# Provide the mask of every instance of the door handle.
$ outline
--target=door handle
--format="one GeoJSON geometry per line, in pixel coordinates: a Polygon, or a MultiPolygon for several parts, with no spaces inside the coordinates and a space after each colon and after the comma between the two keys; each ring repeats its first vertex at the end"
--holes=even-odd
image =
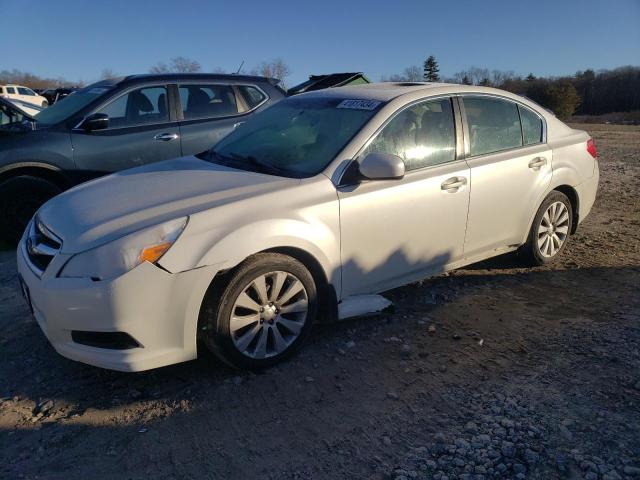
{"type": "Polygon", "coordinates": [[[179,137],[178,134],[174,133],[173,134],[167,133],[162,133],[154,136],[154,140],[163,141],[171,141],[176,139],[179,137]]]}
{"type": "Polygon", "coordinates": [[[528,166],[529,168],[537,171],[538,170],[547,163],[547,159],[544,157],[536,157],[529,162],[528,166]]]}
{"type": "Polygon", "coordinates": [[[448,179],[441,184],[441,190],[445,191],[448,193],[455,193],[462,187],[467,184],[467,179],[464,177],[453,177],[448,179]]]}

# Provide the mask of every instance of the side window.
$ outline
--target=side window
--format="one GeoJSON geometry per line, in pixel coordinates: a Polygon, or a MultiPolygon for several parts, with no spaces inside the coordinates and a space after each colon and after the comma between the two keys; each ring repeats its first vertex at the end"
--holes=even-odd
{"type": "Polygon", "coordinates": [[[194,85],[180,85],[179,90],[183,113],[185,120],[205,118],[214,118],[235,115],[239,112],[234,91],[230,85],[225,85],[217,84],[211,85],[198,84],[194,85]]]}
{"type": "Polygon", "coordinates": [[[266,95],[256,88],[252,86],[238,86],[238,89],[245,100],[247,105],[250,110],[254,108],[260,104],[266,99],[266,95]]]}
{"type": "Polygon", "coordinates": [[[22,87],[18,87],[18,93],[21,95],[31,95],[31,94],[27,88],[22,87]]]}
{"type": "Polygon", "coordinates": [[[455,125],[453,109],[450,99],[437,100],[422,102],[404,110],[394,117],[375,138],[365,150],[362,155],[373,152],[394,154],[404,159],[406,170],[412,170],[453,161],[456,157],[456,142],[455,125]]]}
{"type": "Polygon", "coordinates": [[[542,119],[537,114],[525,107],[519,106],[520,117],[522,125],[522,132],[524,145],[530,145],[540,143],[543,141],[543,126],[542,119]]]}
{"type": "Polygon", "coordinates": [[[166,87],[154,86],[133,90],[121,96],[97,112],[109,115],[109,128],[119,128],[158,123],[168,122],[169,119],[166,87]]]}
{"type": "Polygon", "coordinates": [[[13,87],[6,87],[6,93],[9,94],[15,94],[16,92],[15,93],[15,88],[13,87]]]}
{"type": "Polygon", "coordinates": [[[464,97],[463,100],[466,113],[469,131],[470,149],[471,156],[482,155],[522,146],[522,137],[518,110],[518,106],[513,102],[491,97],[464,97]]]}

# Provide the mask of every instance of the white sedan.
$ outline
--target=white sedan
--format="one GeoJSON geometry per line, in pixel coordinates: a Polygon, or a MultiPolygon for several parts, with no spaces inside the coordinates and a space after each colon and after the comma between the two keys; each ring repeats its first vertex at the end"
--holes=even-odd
{"type": "Polygon", "coordinates": [[[50,200],[34,216],[19,245],[17,258],[22,288],[37,321],[56,350],[66,357],[105,368],[128,371],[144,370],[196,358],[198,339],[227,363],[242,368],[265,368],[283,359],[300,347],[315,321],[346,316],[369,295],[517,249],[534,266],[555,260],[594,203],[599,178],[596,147],[585,131],[573,130],[538,105],[522,97],[495,89],[471,86],[413,83],[387,83],[337,88],[289,97],[244,123],[206,153],[123,171],[76,187],[50,200]]]}

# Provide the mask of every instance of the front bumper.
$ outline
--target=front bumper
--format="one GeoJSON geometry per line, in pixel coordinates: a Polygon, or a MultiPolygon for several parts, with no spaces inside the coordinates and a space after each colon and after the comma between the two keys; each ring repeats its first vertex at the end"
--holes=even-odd
{"type": "Polygon", "coordinates": [[[33,314],[43,332],[56,351],[67,358],[103,368],[124,371],[140,371],[194,359],[197,355],[196,338],[198,317],[203,298],[217,270],[215,266],[205,267],[175,274],[169,273],[149,263],[144,263],[125,274],[109,281],[93,281],[87,278],[58,278],[56,269],[67,259],[54,259],[43,275],[38,275],[25,257],[24,249],[19,246],[17,254],[18,270],[30,298],[33,314]],[[71,331],[108,332],[124,332],[136,340],[141,346],[122,350],[95,347],[73,342],[71,331]]]}

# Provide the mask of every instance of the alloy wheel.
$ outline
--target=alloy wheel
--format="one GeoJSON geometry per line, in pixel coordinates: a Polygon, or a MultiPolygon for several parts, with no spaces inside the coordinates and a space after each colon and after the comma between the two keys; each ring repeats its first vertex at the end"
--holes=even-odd
{"type": "Polygon", "coordinates": [[[569,233],[569,213],[565,203],[557,201],[551,204],[547,209],[542,217],[538,228],[537,239],[537,244],[541,255],[546,258],[550,258],[556,255],[563,245],[569,233]]]}
{"type": "Polygon", "coordinates": [[[308,295],[303,283],[292,273],[281,271],[274,271],[259,276],[246,285],[234,303],[229,324],[230,332],[236,349],[244,355],[254,359],[262,359],[272,357],[283,352],[298,338],[307,319],[308,311],[308,295]]]}

